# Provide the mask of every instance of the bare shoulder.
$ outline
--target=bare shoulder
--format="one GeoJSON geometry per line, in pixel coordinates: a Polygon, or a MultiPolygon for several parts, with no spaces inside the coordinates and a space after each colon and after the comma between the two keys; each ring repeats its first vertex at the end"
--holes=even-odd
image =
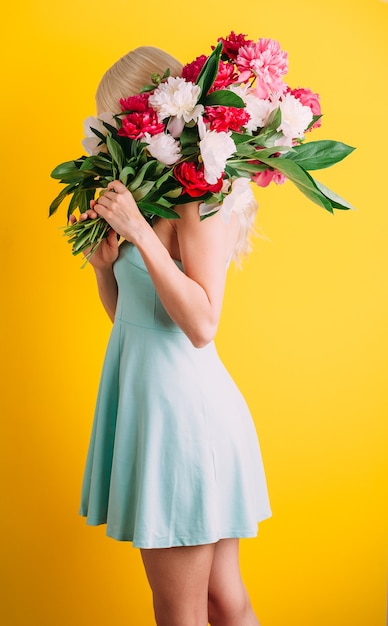
{"type": "Polygon", "coordinates": [[[238,236],[238,219],[237,215],[233,215],[229,222],[225,223],[222,219],[220,211],[204,219],[199,218],[199,202],[193,202],[175,208],[180,217],[174,221],[174,227],[176,231],[182,261],[198,260],[199,257],[213,262],[219,262],[223,268],[227,260],[232,253],[238,236]]]}

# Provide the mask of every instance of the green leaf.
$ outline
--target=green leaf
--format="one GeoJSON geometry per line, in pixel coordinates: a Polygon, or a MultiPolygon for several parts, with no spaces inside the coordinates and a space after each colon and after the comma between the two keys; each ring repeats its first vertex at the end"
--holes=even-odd
{"type": "Polygon", "coordinates": [[[73,194],[68,207],[68,213],[67,211],[68,218],[75,210],[79,205],[79,190],[76,190],[73,194]]]}
{"type": "Polygon", "coordinates": [[[164,194],[167,197],[176,198],[180,196],[182,191],[182,187],[176,187],[172,189],[164,194]]]}
{"type": "Polygon", "coordinates": [[[77,166],[77,161],[70,161],[62,163],[57,166],[52,170],[51,175],[52,178],[61,180],[65,182],[75,182],[75,178],[77,177],[82,179],[79,174],[79,168],[82,164],[86,157],[78,160],[79,166],[77,166]]]}
{"type": "Polygon", "coordinates": [[[156,89],[156,85],[154,84],[150,84],[145,86],[140,90],[139,94],[140,93],[147,93],[155,90],[156,89]]]}
{"type": "Polygon", "coordinates": [[[184,149],[195,146],[196,150],[198,150],[198,145],[199,139],[198,128],[197,126],[191,127],[185,126],[181,134],[180,138],[181,148],[184,149]]]}
{"type": "Polygon", "coordinates": [[[231,91],[227,90],[217,90],[207,95],[202,101],[205,106],[225,106],[239,108],[244,108],[245,104],[241,97],[231,91]]]}
{"type": "Polygon", "coordinates": [[[333,214],[333,208],[330,201],[317,187],[313,179],[302,167],[290,160],[269,157],[268,159],[263,158],[259,159],[265,164],[283,173],[289,180],[293,182],[298,189],[311,200],[333,214]]]}
{"type": "Polygon", "coordinates": [[[151,180],[152,181],[147,181],[145,182],[135,190],[131,191],[134,198],[137,202],[142,199],[146,197],[149,192],[153,187],[155,183],[151,180]]]}
{"type": "Polygon", "coordinates": [[[324,185],[315,179],[313,179],[315,184],[318,188],[325,196],[325,197],[329,199],[331,203],[333,208],[344,210],[356,210],[353,206],[345,200],[343,199],[334,192],[329,189],[324,185]]]}
{"type": "Polygon", "coordinates": [[[275,130],[280,126],[282,119],[280,107],[271,112],[271,113],[268,119],[268,121],[265,127],[265,132],[273,130],[275,130]]]}
{"type": "Polygon", "coordinates": [[[201,94],[198,102],[202,103],[204,99],[207,95],[214,82],[218,72],[219,64],[220,57],[222,48],[222,42],[219,42],[211,54],[210,54],[202,68],[196,81],[196,83],[201,89],[201,94]]]}
{"type": "Polygon", "coordinates": [[[140,210],[145,212],[151,215],[157,215],[161,217],[164,217],[168,219],[175,219],[180,217],[174,210],[167,207],[163,207],[156,203],[152,203],[145,201],[140,201],[138,204],[140,210]]]}
{"type": "Polygon", "coordinates": [[[135,171],[133,167],[129,166],[125,166],[121,171],[119,175],[119,180],[126,186],[127,186],[128,178],[129,176],[133,176],[135,175],[135,171]]]}
{"type": "Polygon", "coordinates": [[[71,185],[66,186],[56,197],[52,202],[50,205],[49,210],[49,216],[53,215],[67,195],[73,192],[75,185],[71,184],[71,185]]]}
{"type": "Polygon", "coordinates": [[[233,140],[237,147],[240,144],[250,142],[254,140],[255,138],[254,136],[247,133],[242,133],[232,132],[231,136],[233,140]]]}
{"type": "Polygon", "coordinates": [[[310,142],[294,147],[292,152],[287,153],[284,158],[291,160],[297,163],[307,170],[313,170],[327,168],[340,161],[350,154],[355,149],[343,143],[330,140],[316,141],[310,142]]]}
{"type": "Polygon", "coordinates": [[[130,183],[128,186],[129,190],[133,193],[141,184],[142,183],[146,173],[148,169],[152,166],[153,166],[154,160],[150,160],[143,165],[134,179],[130,183]]]}
{"type": "Polygon", "coordinates": [[[113,161],[117,164],[117,166],[121,169],[125,160],[125,156],[122,148],[119,143],[115,140],[109,135],[107,135],[107,144],[108,150],[111,156],[113,161]]]}

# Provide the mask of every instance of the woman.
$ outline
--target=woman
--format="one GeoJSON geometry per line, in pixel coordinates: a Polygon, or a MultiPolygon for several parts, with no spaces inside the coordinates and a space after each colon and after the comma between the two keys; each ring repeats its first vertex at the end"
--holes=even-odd
{"type": "MultiPolygon", "coordinates": [[[[253,626],[258,624],[240,576],[238,557],[238,538],[257,535],[257,522],[271,515],[259,448],[252,420],[244,400],[218,358],[213,341],[221,312],[227,266],[231,258],[247,247],[247,238],[255,213],[233,214],[227,225],[218,213],[200,221],[198,202],[193,202],[177,208],[180,219],[172,220],[158,218],[152,226],[143,218],[131,194],[121,182],[116,180],[109,184],[108,189],[79,219],[102,217],[112,226],[109,235],[89,261],[95,272],[101,301],[114,324],[103,369],[83,486],[81,513],[91,525],[107,523],[107,534],[119,540],[130,541],[140,549],[153,596],[157,626],[220,626],[253,626]]],[[[165,52],[144,46],[121,58],[104,76],[96,94],[97,110],[118,113],[119,99],[138,92],[150,79],[152,72],[162,75],[168,66],[173,76],[180,73],[182,66],[165,52]]]]}

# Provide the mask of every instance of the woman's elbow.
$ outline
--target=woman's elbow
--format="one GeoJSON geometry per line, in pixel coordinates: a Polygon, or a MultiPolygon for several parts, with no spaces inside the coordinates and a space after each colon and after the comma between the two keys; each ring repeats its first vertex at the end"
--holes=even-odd
{"type": "Polygon", "coordinates": [[[217,328],[217,324],[212,324],[203,324],[187,333],[190,340],[194,347],[199,349],[205,347],[212,342],[215,336],[217,328]]]}

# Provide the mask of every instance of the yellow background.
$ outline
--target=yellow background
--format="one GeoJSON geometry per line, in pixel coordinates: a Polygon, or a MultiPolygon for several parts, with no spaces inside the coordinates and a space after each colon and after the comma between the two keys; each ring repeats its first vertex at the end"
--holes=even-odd
{"type": "Polygon", "coordinates": [[[73,258],[59,228],[64,224],[64,210],[48,221],[47,208],[60,186],[48,176],[56,163],[82,155],[83,119],[94,112],[94,90],[103,72],[121,55],[140,44],[157,44],[187,63],[231,31],[278,39],[289,54],[289,84],[319,91],[324,115],[322,128],[310,137],[339,139],[358,148],[348,159],[317,177],[358,208],[332,216],[309,202],[290,184],[257,191],[260,207],[257,225],[263,235],[241,273],[230,270],[224,311],[217,339],[220,354],[248,400],[260,435],[274,515],[261,525],[258,539],[242,541],[242,564],[247,586],[263,626],[382,626],[385,622],[387,551],[387,361],[388,339],[386,152],[388,143],[387,122],[388,4],[377,0],[293,0],[197,3],[115,0],[24,0],[7,4],[8,18],[2,17],[1,262],[2,319],[1,428],[1,541],[2,567],[0,623],[5,626],[153,625],[151,601],[137,549],[104,537],[104,528],[88,528],[77,514],[79,494],[101,364],[110,326],[98,303],[91,269],[80,270],[80,258],[73,258]]]}

